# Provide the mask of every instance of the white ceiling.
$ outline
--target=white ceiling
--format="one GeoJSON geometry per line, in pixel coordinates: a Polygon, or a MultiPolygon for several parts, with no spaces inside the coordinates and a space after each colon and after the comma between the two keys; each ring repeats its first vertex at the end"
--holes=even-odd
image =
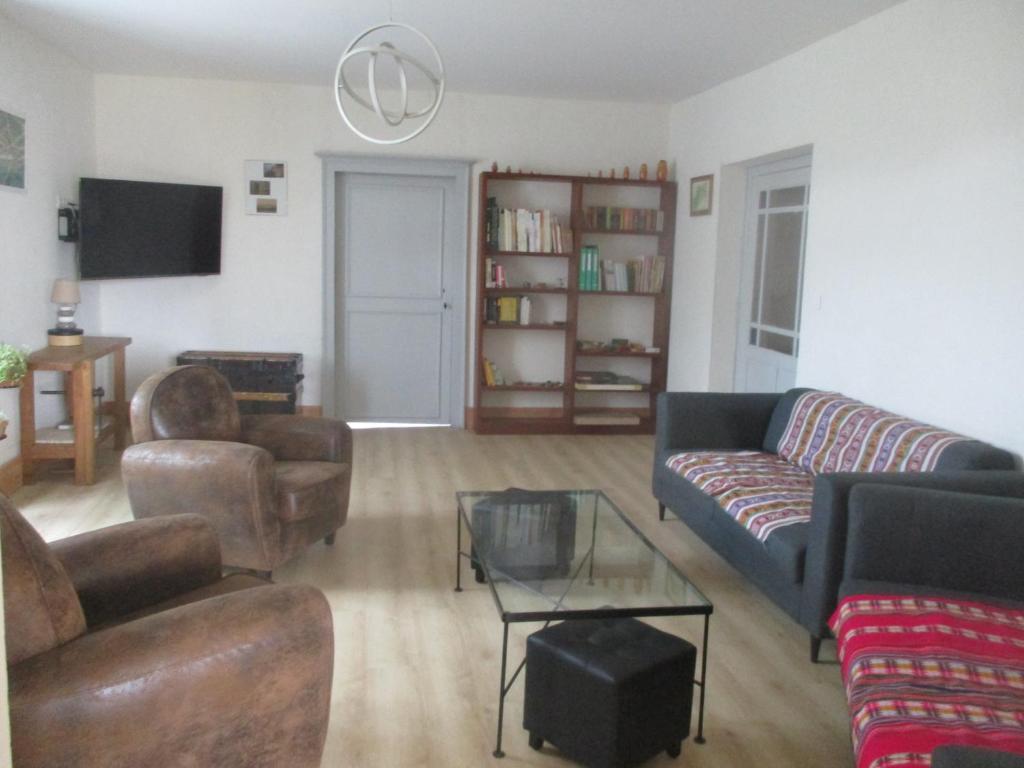
{"type": "Polygon", "coordinates": [[[95,72],[330,84],[339,54],[357,32],[389,18],[416,26],[433,38],[443,57],[450,90],[457,91],[634,101],[674,102],[764,65],[898,3],[899,0],[433,0],[241,0],[0,0],[0,9],[16,23],[66,51],[95,72]]]}

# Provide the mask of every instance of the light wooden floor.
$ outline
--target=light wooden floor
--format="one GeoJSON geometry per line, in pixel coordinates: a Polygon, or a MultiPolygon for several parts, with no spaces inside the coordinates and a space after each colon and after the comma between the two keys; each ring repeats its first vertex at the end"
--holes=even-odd
{"type": "MultiPolygon", "coordinates": [[[[350,515],[333,548],[317,545],[275,573],[275,581],[312,583],[326,592],[334,611],[336,646],[332,715],[323,766],[569,766],[547,745],[541,753],[530,750],[521,722],[522,682],[510,693],[506,712],[504,761],[491,758],[496,720],[501,628],[488,588],[464,577],[465,592],[454,594],[454,492],[465,489],[601,487],[713,602],[705,746],[685,742],[682,757],[674,762],[662,754],[651,766],[792,768],[852,765],[844,699],[836,665],[808,663],[806,634],[674,518],[660,524],[650,489],[652,439],[647,437],[547,436],[483,436],[447,429],[358,430],[350,515]]],[[[48,540],[131,519],[114,454],[101,452],[100,482],[91,488],[75,488],[68,473],[54,472],[16,494],[15,501],[48,540]]],[[[682,617],[650,622],[699,644],[700,619],[682,617]]],[[[514,625],[512,647],[519,662],[530,625],[514,625]]]]}

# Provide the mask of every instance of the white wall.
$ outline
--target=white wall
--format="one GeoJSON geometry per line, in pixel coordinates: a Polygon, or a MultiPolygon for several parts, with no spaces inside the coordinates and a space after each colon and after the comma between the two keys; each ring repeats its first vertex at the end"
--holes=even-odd
{"type": "MultiPolygon", "coordinates": [[[[0,14],[0,108],[26,118],[26,187],[23,192],[0,186],[0,341],[37,348],[46,345],[46,329],[55,323],[55,308],[48,300],[55,277],[69,277],[75,274],[73,246],[62,244],[56,238],[57,197],[76,199],[77,178],[91,171],[93,160],[93,109],[92,76],[67,57],[13,26],[0,14]]],[[[18,389],[0,389],[0,407],[11,419],[7,440],[0,442],[0,465],[9,461],[19,454],[18,389]]],[[[6,665],[0,672],[0,766],[10,765],[6,665]]],[[[84,328],[96,328],[95,292],[85,289],[79,319],[84,328]]],[[[62,406],[53,399],[40,403],[40,419],[53,419],[62,406]]],[[[0,589],[0,658],[4,652],[2,593],[0,589]]]]}
{"type": "MultiPolygon", "coordinates": [[[[107,177],[223,185],[225,193],[222,275],[213,277],[103,281],[101,325],[106,333],[130,335],[135,341],[128,351],[129,390],[151,372],[169,364],[177,352],[192,348],[298,351],[305,355],[307,379],[303,402],[320,404],[322,252],[321,163],[315,152],[371,154],[376,150],[350,133],[336,112],[329,87],[97,75],[96,81],[96,125],[97,175],[107,177]],[[246,216],[243,207],[243,162],[247,159],[275,159],[289,162],[289,211],[286,217],[246,216]]],[[[434,125],[413,142],[383,152],[392,155],[468,158],[478,161],[473,178],[493,162],[527,170],[583,173],[645,162],[651,167],[667,151],[669,107],[449,94],[434,125]]],[[[475,193],[474,189],[471,240],[475,245],[475,193]]]]}
{"type": "MultiPolygon", "coordinates": [[[[26,189],[18,190],[0,186],[0,341],[36,349],[47,344],[46,329],[55,325],[56,308],[49,300],[54,278],[75,276],[74,246],[57,241],[56,223],[57,197],[76,201],[78,178],[92,171],[94,155],[92,74],[61,53],[12,25],[0,14],[0,108],[26,119],[26,189]]],[[[18,389],[0,389],[0,407],[11,419],[7,440],[0,442],[0,465],[19,454],[18,389]]],[[[86,332],[97,332],[96,290],[85,287],[77,319],[86,332]]],[[[63,402],[58,398],[38,397],[38,421],[53,423],[63,414],[63,402]]],[[[55,377],[40,377],[48,385],[57,383],[55,377]]]]}
{"type": "MultiPolygon", "coordinates": [[[[812,187],[807,242],[799,384],[837,389],[876,404],[1024,452],[1024,397],[1019,396],[1024,362],[1020,335],[1024,328],[1024,94],[1024,4],[1014,0],[967,3],[950,0],[911,0],[776,63],[673,106],[671,117],[671,151],[682,187],[688,177],[714,172],[717,180],[724,166],[803,145],[813,145],[812,187]]],[[[701,218],[680,217],[669,378],[671,388],[705,389],[719,361],[712,358],[715,270],[730,254],[717,254],[719,199],[714,215],[701,218]]]]}

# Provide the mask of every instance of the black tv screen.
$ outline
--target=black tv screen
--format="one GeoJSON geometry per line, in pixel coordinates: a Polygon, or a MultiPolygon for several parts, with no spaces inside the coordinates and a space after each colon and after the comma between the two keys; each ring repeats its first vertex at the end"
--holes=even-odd
{"type": "Polygon", "coordinates": [[[220,270],[222,209],[223,187],[82,178],[80,184],[80,275],[82,279],[120,278],[218,274],[220,270]]]}

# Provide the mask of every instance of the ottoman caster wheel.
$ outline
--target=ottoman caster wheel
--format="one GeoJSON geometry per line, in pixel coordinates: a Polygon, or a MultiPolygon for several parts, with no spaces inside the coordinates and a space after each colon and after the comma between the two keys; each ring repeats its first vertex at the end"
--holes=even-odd
{"type": "Polygon", "coordinates": [[[681,743],[677,743],[669,747],[668,747],[666,751],[669,757],[673,758],[677,758],[681,753],[681,743]]]}
{"type": "Polygon", "coordinates": [[[543,738],[535,735],[531,733],[529,737],[529,746],[534,750],[539,751],[543,746],[544,742],[543,738]]]}
{"type": "Polygon", "coordinates": [[[476,583],[481,584],[485,583],[486,581],[485,575],[481,569],[474,569],[474,575],[476,583]]]}

